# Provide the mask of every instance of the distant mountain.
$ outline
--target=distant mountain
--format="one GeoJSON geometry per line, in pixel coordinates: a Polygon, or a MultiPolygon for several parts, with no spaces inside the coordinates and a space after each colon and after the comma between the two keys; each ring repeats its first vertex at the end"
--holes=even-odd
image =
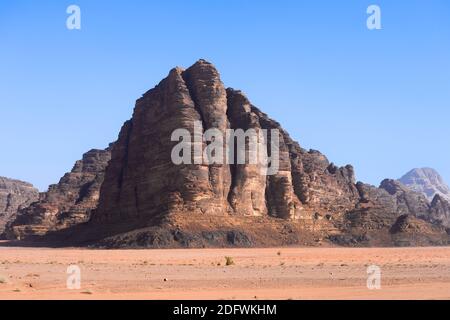
{"type": "Polygon", "coordinates": [[[431,202],[436,194],[445,200],[450,201],[450,189],[443,179],[437,171],[431,168],[420,168],[418,169],[414,169],[409,172],[398,180],[402,183],[411,189],[415,191],[423,193],[431,202]]]}

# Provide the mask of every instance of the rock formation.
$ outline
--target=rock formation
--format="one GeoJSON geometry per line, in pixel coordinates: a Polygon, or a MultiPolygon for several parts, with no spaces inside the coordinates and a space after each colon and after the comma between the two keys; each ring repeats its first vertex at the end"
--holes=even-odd
{"type": "Polygon", "coordinates": [[[110,159],[110,153],[109,148],[105,150],[92,150],[83,155],[83,159],[76,162],[71,172],[65,174],[60,180],[58,184],[50,186],[47,192],[41,194],[38,201],[34,202],[29,206],[21,209],[14,220],[10,221],[7,226],[5,232],[7,237],[22,239],[30,236],[43,235],[51,231],[62,229],[88,221],[90,217],[91,211],[97,207],[100,187],[103,181],[104,173],[107,164],[110,159]]]}
{"type": "MultiPolygon", "coordinates": [[[[106,171],[98,209],[93,218],[94,222],[109,222],[121,219],[147,219],[159,215],[184,214],[188,215],[225,216],[229,215],[258,216],[266,215],[286,219],[294,219],[306,216],[314,210],[344,211],[353,208],[358,199],[358,193],[354,184],[353,167],[339,168],[329,163],[325,156],[316,151],[306,151],[293,141],[277,122],[273,121],[251,104],[241,92],[230,89],[226,90],[214,65],[201,60],[187,70],[173,69],[167,78],[137,101],[133,118],[123,126],[117,143],[112,151],[112,160],[106,171]],[[193,164],[173,165],[171,158],[171,150],[177,142],[171,142],[171,135],[174,130],[181,128],[187,129],[194,136],[194,121],[202,122],[202,133],[211,128],[218,128],[222,133],[227,129],[278,129],[280,133],[280,160],[278,173],[267,177],[259,174],[258,165],[244,164],[193,164]]],[[[202,150],[206,146],[203,140],[202,150]]]]}
{"type": "Polygon", "coordinates": [[[37,200],[39,195],[39,191],[30,184],[25,182],[0,177],[0,235],[3,231],[6,223],[11,220],[15,218],[17,211],[29,205],[33,202],[37,200]]]}
{"type": "Polygon", "coordinates": [[[450,189],[443,179],[437,171],[431,168],[422,168],[418,169],[414,169],[409,172],[399,179],[399,181],[411,189],[423,193],[427,197],[429,201],[432,201],[435,195],[439,195],[443,199],[450,201],[450,189]]]}
{"type": "MultiPolygon", "coordinates": [[[[44,239],[63,242],[63,245],[93,245],[105,247],[192,247],[312,245],[332,244],[358,246],[383,245],[440,245],[448,243],[449,237],[438,219],[449,214],[447,205],[438,199],[431,204],[424,196],[407,188],[396,180],[384,180],[379,188],[356,182],[353,166],[337,167],[318,151],[304,149],[277,123],[253,105],[241,91],[225,88],[215,67],[207,61],[200,60],[188,69],[175,68],[160,83],[137,100],[132,118],[123,125],[118,140],[111,149],[111,161],[107,151],[95,156],[96,161],[82,161],[37,203],[24,210],[9,228],[11,234],[22,237],[40,232],[49,234],[44,239]],[[237,163],[235,146],[215,146],[230,130],[253,130],[257,135],[258,146],[265,152],[265,160],[271,159],[270,165],[274,165],[274,155],[278,154],[278,170],[267,175],[261,174],[266,168],[264,162],[251,162],[237,163]],[[206,160],[233,153],[226,162],[204,161],[203,152],[207,154],[206,160]],[[191,162],[175,163],[173,159],[174,150],[176,155],[191,162]],[[174,137],[172,133],[181,131],[183,135],[174,137]],[[186,147],[181,150],[177,149],[181,142],[186,147]],[[269,129],[276,133],[264,135],[269,129]]],[[[247,148],[252,140],[248,137],[243,143],[247,148]]],[[[255,151],[244,150],[246,157],[255,151]]]]}
{"type": "Polygon", "coordinates": [[[429,218],[430,221],[440,224],[449,229],[450,229],[450,203],[440,195],[436,195],[433,199],[431,203],[430,213],[429,218]]]}
{"type": "MultiPolygon", "coordinates": [[[[107,169],[101,191],[99,205],[92,218],[91,227],[107,225],[129,225],[121,235],[111,235],[111,231],[106,231],[102,244],[106,246],[192,246],[316,244],[328,241],[348,245],[369,245],[377,242],[369,237],[373,229],[382,230],[386,237],[378,242],[386,245],[393,243],[389,231],[398,218],[404,214],[425,219],[430,213],[430,206],[426,198],[391,180],[387,180],[378,188],[355,182],[353,166],[337,167],[318,151],[304,149],[277,123],[253,105],[242,92],[224,86],[217,71],[211,63],[201,60],[186,70],[174,68],[167,78],[137,101],[132,119],[126,122],[112,151],[112,159],[107,169]],[[259,164],[190,164],[174,165],[171,159],[171,151],[176,143],[171,141],[171,133],[178,128],[186,129],[193,136],[195,132],[194,123],[200,120],[202,133],[214,127],[223,133],[227,129],[279,130],[279,170],[275,175],[261,176],[259,164]]],[[[432,245],[448,241],[447,234],[439,229],[432,245]]],[[[204,149],[208,142],[193,141],[190,146],[204,149]]]]}
{"type": "Polygon", "coordinates": [[[429,215],[430,206],[428,201],[425,196],[418,192],[412,191],[398,181],[389,179],[387,179],[381,182],[380,188],[386,190],[390,195],[394,196],[396,201],[395,206],[395,212],[399,215],[408,214],[413,215],[417,217],[421,217],[426,219],[429,215]]]}
{"type": "Polygon", "coordinates": [[[442,226],[427,223],[423,220],[410,215],[401,215],[390,229],[395,246],[426,246],[432,244],[439,244],[444,245],[446,244],[445,239],[442,235],[446,235],[442,226]]]}
{"type": "Polygon", "coordinates": [[[448,240],[448,236],[443,226],[438,223],[434,226],[432,216],[434,208],[423,194],[411,190],[398,181],[390,179],[385,179],[378,188],[359,182],[357,185],[360,195],[360,200],[355,209],[346,216],[347,222],[347,226],[341,236],[332,238],[338,243],[343,244],[369,244],[383,246],[390,243],[394,245],[440,245],[447,244],[448,240]],[[412,229],[406,233],[397,228],[393,227],[403,221],[412,221],[417,224],[419,219],[422,228],[418,229],[412,229]],[[427,230],[426,234],[421,235],[418,230],[427,230]],[[423,226],[428,226],[427,229],[423,226]]]}

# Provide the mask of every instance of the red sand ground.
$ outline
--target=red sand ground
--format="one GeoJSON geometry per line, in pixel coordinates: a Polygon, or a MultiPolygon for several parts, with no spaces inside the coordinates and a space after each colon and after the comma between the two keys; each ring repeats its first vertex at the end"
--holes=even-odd
{"type": "Polygon", "coordinates": [[[336,248],[281,248],[259,249],[197,249],[175,250],[113,250],[14,248],[1,247],[0,252],[0,299],[450,299],[450,248],[367,248],[362,249],[336,248]],[[66,288],[67,268],[71,263],[81,267],[81,290],[70,290],[66,288]],[[367,266],[374,264],[382,268],[381,290],[367,290],[367,266]],[[233,257],[234,265],[225,266],[225,256],[233,257]]]}

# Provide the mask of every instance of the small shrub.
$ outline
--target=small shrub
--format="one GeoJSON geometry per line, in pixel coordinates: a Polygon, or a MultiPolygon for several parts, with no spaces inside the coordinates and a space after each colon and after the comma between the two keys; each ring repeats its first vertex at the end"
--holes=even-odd
{"type": "Polygon", "coordinates": [[[231,257],[227,257],[229,256],[225,257],[226,262],[226,266],[234,265],[235,264],[233,258],[231,257]]]}

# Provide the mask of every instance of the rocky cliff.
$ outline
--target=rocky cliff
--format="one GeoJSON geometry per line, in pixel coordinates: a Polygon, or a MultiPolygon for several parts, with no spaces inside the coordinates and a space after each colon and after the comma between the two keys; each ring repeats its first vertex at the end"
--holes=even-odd
{"type": "Polygon", "coordinates": [[[22,239],[27,237],[47,234],[48,232],[67,228],[88,221],[92,210],[96,208],[98,203],[100,187],[103,181],[104,173],[107,164],[110,159],[110,152],[109,148],[105,150],[92,150],[83,155],[82,159],[76,162],[71,172],[65,174],[60,180],[58,184],[51,185],[47,192],[40,194],[39,201],[34,202],[30,206],[24,207],[19,211],[16,217],[7,224],[5,232],[7,237],[15,239],[22,239]]]}
{"type": "Polygon", "coordinates": [[[2,177],[0,177],[0,235],[3,231],[6,223],[11,220],[14,219],[18,211],[19,210],[29,205],[33,202],[37,200],[39,195],[39,191],[30,184],[25,182],[10,179],[2,177]]]}
{"type": "Polygon", "coordinates": [[[353,211],[345,216],[343,231],[340,235],[331,237],[339,244],[351,244],[384,246],[389,245],[443,245],[448,243],[448,235],[443,225],[431,219],[437,205],[430,204],[424,195],[409,189],[397,180],[387,179],[381,183],[379,188],[358,182],[357,186],[360,196],[360,200],[353,211]],[[409,222],[421,226],[421,228],[400,228],[394,227],[409,222]],[[419,230],[426,230],[423,234],[419,230]]]}
{"type": "MultiPolygon", "coordinates": [[[[318,209],[334,211],[344,211],[353,207],[358,200],[358,193],[354,185],[354,175],[352,167],[339,168],[329,163],[325,156],[316,151],[306,151],[293,141],[277,122],[273,121],[251,104],[241,92],[230,89],[226,90],[214,65],[201,60],[187,70],[173,69],[167,78],[137,101],[133,117],[122,129],[117,143],[112,151],[112,160],[106,171],[98,209],[92,220],[100,222],[139,218],[148,219],[159,215],[168,216],[174,213],[195,214],[210,216],[242,215],[247,216],[268,216],[291,219],[309,215],[311,210],[318,209]],[[178,128],[187,129],[193,137],[195,121],[202,123],[201,133],[216,127],[225,135],[226,128],[239,129],[280,129],[280,160],[278,173],[267,177],[259,174],[258,165],[198,164],[174,165],[171,159],[171,151],[177,142],[171,142],[171,133],[178,128]]],[[[204,140],[200,148],[204,149],[206,145],[204,140]]]]}
{"type": "Polygon", "coordinates": [[[447,228],[448,229],[450,229],[450,202],[443,198],[439,195],[436,195],[433,199],[431,203],[430,214],[428,218],[428,220],[436,224],[440,224],[447,228]]]}

